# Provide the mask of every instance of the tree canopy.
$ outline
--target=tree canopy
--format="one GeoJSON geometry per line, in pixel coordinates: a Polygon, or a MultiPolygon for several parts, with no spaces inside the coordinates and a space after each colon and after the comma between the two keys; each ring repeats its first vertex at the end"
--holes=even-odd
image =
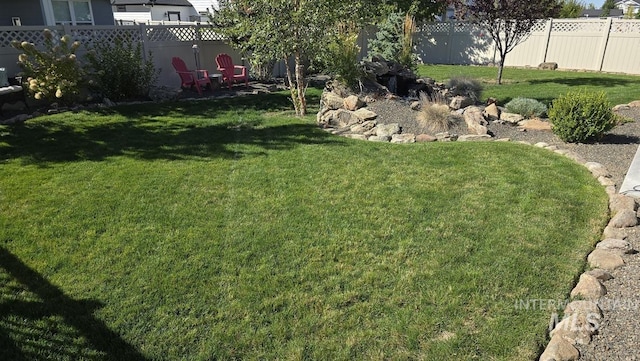
{"type": "Polygon", "coordinates": [[[472,4],[468,6],[468,12],[472,21],[486,29],[495,43],[500,56],[500,60],[498,72],[497,83],[501,84],[502,73],[506,56],[510,52],[519,44],[527,39],[534,25],[541,19],[557,16],[560,7],[556,0],[532,0],[528,1],[514,0],[474,0],[472,4]]]}

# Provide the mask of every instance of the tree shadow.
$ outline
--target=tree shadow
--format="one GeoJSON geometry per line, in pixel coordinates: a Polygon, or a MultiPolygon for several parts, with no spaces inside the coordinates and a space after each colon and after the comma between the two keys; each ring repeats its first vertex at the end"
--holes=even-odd
{"type": "Polygon", "coordinates": [[[73,359],[104,360],[147,360],[135,347],[128,343],[92,314],[104,304],[94,300],[75,300],[64,294],[62,290],[53,285],[42,276],[22,262],[19,258],[3,247],[0,247],[0,309],[0,360],[73,359]]]}
{"type": "MultiPolygon", "coordinates": [[[[552,83],[565,85],[573,87],[586,86],[596,86],[604,88],[619,86],[623,86],[635,83],[634,81],[625,79],[604,77],[600,75],[601,76],[581,76],[571,77],[561,76],[552,78],[540,79],[532,79],[527,82],[533,85],[542,84],[547,84],[552,83]]],[[[562,74],[566,76],[566,73],[562,74]]]]}
{"type": "Polygon", "coordinates": [[[22,159],[23,163],[43,165],[50,162],[101,161],[117,155],[146,160],[169,160],[231,158],[264,155],[273,150],[287,150],[305,144],[342,144],[339,140],[318,128],[315,124],[299,122],[265,124],[265,112],[285,111],[289,109],[282,98],[269,96],[264,102],[258,98],[243,102],[235,98],[226,99],[152,104],[141,104],[89,111],[88,115],[94,113],[106,116],[107,122],[92,122],[86,125],[76,125],[73,121],[43,120],[8,128],[8,132],[0,133],[0,140],[7,145],[0,149],[0,160],[22,159]],[[246,110],[260,110],[247,114],[246,110]],[[162,117],[171,117],[169,121],[163,120],[162,117]]]}

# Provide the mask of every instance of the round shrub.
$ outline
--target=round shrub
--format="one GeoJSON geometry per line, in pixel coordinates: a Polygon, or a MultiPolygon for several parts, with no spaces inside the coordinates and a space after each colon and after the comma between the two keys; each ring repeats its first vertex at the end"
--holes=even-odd
{"type": "Polygon", "coordinates": [[[455,76],[450,79],[447,83],[447,87],[450,91],[451,95],[456,96],[466,96],[470,98],[474,101],[479,100],[483,89],[482,84],[478,80],[471,78],[463,76],[455,76]]]}
{"type": "Polygon", "coordinates": [[[596,141],[602,138],[605,133],[613,128],[618,122],[618,118],[611,109],[611,105],[606,98],[604,92],[577,91],[567,93],[554,100],[549,111],[549,117],[552,124],[553,133],[566,142],[587,142],[596,141]]]}
{"type": "Polygon", "coordinates": [[[505,105],[506,110],[511,113],[519,114],[527,118],[537,117],[541,117],[546,114],[547,110],[547,106],[544,104],[534,99],[518,97],[513,99],[505,105]]]}

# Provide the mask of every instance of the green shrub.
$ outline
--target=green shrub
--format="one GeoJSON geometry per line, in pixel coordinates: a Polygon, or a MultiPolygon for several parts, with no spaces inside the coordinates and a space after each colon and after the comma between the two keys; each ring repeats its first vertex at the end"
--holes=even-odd
{"type": "Polygon", "coordinates": [[[458,123],[460,122],[461,118],[452,113],[444,97],[440,96],[430,96],[420,92],[420,110],[417,116],[417,122],[422,130],[435,133],[448,131],[458,123]]]}
{"type": "Polygon", "coordinates": [[[550,120],[553,125],[552,130],[559,138],[566,142],[587,142],[599,140],[604,134],[615,126],[619,122],[619,118],[614,114],[604,92],[578,91],[567,93],[554,100],[551,107],[548,111],[550,120]]]}
{"type": "Polygon", "coordinates": [[[46,28],[43,32],[44,40],[44,49],[39,49],[32,43],[26,42],[12,41],[11,45],[24,53],[19,55],[18,62],[28,83],[28,89],[35,99],[41,99],[51,103],[57,101],[67,104],[71,104],[75,102],[86,80],[86,75],[82,65],[75,54],[80,45],[77,41],[72,43],[70,35],[64,35],[58,42],[54,41],[54,34],[46,28]]]}
{"type": "Polygon", "coordinates": [[[527,118],[537,117],[541,117],[545,115],[547,111],[547,106],[544,104],[534,99],[517,97],[513,99],[505,105],[506,110],[511,113],[519,114],[527,118]]]}
{"type": "Polygon", "coordinates": [[[328,45],[327,49],[322,59],[320,59],[324,71],[334,76],[339,81],[351,88],[355,87],[360,79],[365,75],[358,63],[358,57],[360,49],[357,43],[357,33],[351,32],[343,32],[336,35],[328,45]]]}
{"type": "Polygon", "coordinates": [[[155,70],[150,53],[145,61],[143,56],[141,43],[128,39],[116,38],[113,43],[104,43],[98,44],[88,52],[87,57],[95,73],[95,88],[104,96],[115,101],[127,99],[135,99],[147,97],[150,89],[157,79],[158,74],[155,70]]]}
{"type": "Polygon", "coordinates": [[[475,101],[479,100],[482,92],[483,88],[480,82],[472,78],[462,76],[458,76],[450,79],[447,84],[447,87],[452,95],[457,96],[466,96],[470,98],[475,101]]]}
{"type": "Polygon", "coordinates": [[[380,56],[388,61],[394,61],[413,71],[417,71],[417,67],[418,57],[413,52],[415,25],[413,18],[401,12],[391,12],[388,16],[379,26],[374,39],[369,40],[368,44],[369,50],[369,54],[376,56],[380,56]]]}

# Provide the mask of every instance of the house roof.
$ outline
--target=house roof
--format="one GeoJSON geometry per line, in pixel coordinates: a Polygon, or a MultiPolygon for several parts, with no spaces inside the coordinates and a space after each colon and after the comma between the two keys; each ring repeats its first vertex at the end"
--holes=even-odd
{"type": "MultiPolygon", "coordinates": [[[[601,9],[584,9],[582,12],[581,17],[597,18],[606,17],[608,16],[603,16],[603,10],[601,9]]],[[[622,9],[611,9],[609,13],[608,17],[621,17],[624,15],[622,9]]]]}
{"type": "Polygon", "coordinates": [[[640,1],[638,0],[618,0],[620,1],[616,1],[615,4],[616,6],[620,5],[629,4],[633,5],[640,6],[640,1]]]}
{"type": "Polygon", "coordinates": [[[187,6],[191,7],[193,5],[187,0],[112,0],[112,5],[158,5],[181,6],[187,6]]]}
{"type": "Polygon", "coordinates": [[[112,0],[112,5],[159,5],[182,6],[192,6],[199,12],[207,12],[207,10],[213,10],[219,8],[217,0],[151,0],[112,0]]]}

